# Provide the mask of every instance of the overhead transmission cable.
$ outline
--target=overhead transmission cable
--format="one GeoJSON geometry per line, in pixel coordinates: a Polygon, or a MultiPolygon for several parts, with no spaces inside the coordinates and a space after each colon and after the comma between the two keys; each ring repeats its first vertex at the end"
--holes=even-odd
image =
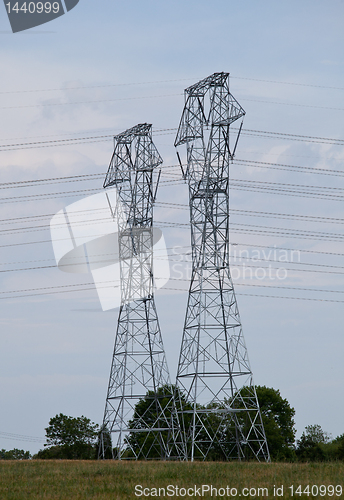
{"type": "MultiPolygon", "coordinates": [[[[71,87],[36,89],[13,90],[9,91],[0,91],[0,94],[8,94],[31,93],[36,93],[58,91],[80,90],[91,89],[133,86],[162,83],[171,83],[185,81],[194,81],[195,77],[190,77],[190,78],[163,80],[140,82],[115,83],[109,84],[87,85],[80,85],[71,87]]],[[[340,87],[320,85],[311,84],[296,82],[290,82],[274,80],[244,77],[233,75],[229,75],[229,79],[234,79],[268,83],[316,88],[336,90],[344,90],[344,87],[340,87]]]]}
{"type": "Polygon", "coordinates": [[[47,441],[43,438],[18,434],[0,431],[0,438],[11,440],[21,441],[30,442],[43,442],[47,441]]]}
{"type": "MultiPolygon", "coordinates": [[[[39,293],[9,296],[5,297],[6,296],[0,297],[0,300],[5,300],[21,298],[26,297],[32,297],[72,292],[89,291],[95,289],[94,283],[84,283],[86,284],[72,285],[67,285],[56,287],[42,287],[38,289],[30,289],[14,291],[4,292],[0,292],[1,293],[22,293],[30,291],[38,291],[39,293]],[[88,285],[92,285],[91,287],[75,289],[71,290],[66,290],[66,288],[81,286],[86,286],[88,285]],[[64,288],[64,290],[55,290],[58,288],[64,288]],[[46,290],[53,290],[54,291],[48,291],[46,290]]],[[[316,301],[323,302],[344,303],[343,300],[326,299],[322,299],[301,297],[296,297],[280,296],[272,295],[272,296],[256,294],[239,293],[236,295],[243,295],[261,297],[277,298],[284,299],[299,300],[316,301]]],[[[162,290],[169,290],[183,292],[187,292],[187,288],[181,289],[169,287],[163,287],[162,290]]],[[[112,284],[104,287],[105,288],[107,287],[114,288],[113,281],[112,284]]],[[[243,286],[251,286],[247,285],[243,284],[243,286]]],[[[119,285],[115,287],[119,287],[119,285]]]]}
{"type": "Polygon", "coordinates": [[[230,75],[230,79],[235,79],[253,81],[267,83],[279,84],[296,86],[309,87],[317,88],[321,89],[342,90],[344,90],[344,87],[327,86],[321,85],[310,84],[297,82],[292,82],[280,81],[265,79],[261,79],[245,77],[235,76],[230,75]]]}
{"type": "MultiPolygon", "coordinates": [[[[91,174],[83,174],[71,176],[66,176],[19,181],[13,181],[0,183],[0,189],[8,189],[29,187],[45,185],[61,184],[75,182],[87,182],[91,180],[102,179],[104,174],[100,173],[95,173],[91,174]]],[[[321,169],[310,167],[305,167],[290,165],[244,160],[235,159],[234,164],[240,161],[239,165],[245,164],[245,166],[261,168],[273,168],[279,170],[285,170],[294,171],[297,173],[311,173],[323,175],[329,175],[343,177],[344,175],[344,171],[325,169],[321,169]]],[[[166,165],[161,167],[164,171],[164,175],[168,177],[173,177],[174,180],[182,180],[175,173],[169,172],[167,170],[180,168],[180,165],[166,165]]]]}
{"type": "MultiPolygon", "coordinates": [[[[292,220],[298,220],[310,222],[319,222],[340,224],[344,224],[344,219],[340,218],[316,216],[297,214],[292,214],[276,212],[259,211],[236,209],[231,209],[231,213],[237,214],[242,216],[272,218],[292,220]]],[[[19,224],[19,223],[41,221],[54,216],[54,213],[47,213],[45,214],[33,215],[29,216],[12,218],[0,219],[0,225],[19,224]]],[[[164,208],[176,210],[188,211],[188,206],[187,204],[168,202],[156,201],[154,205],[164,208]]],[[[77,211],[73,211],[74,216],[78,215],[80,217],[96,212],[101,216],[101,212],[105,213],[106,209],[100,208],[98,209],[86,209],[77,211]]]]}
{"type": "MultiPolygon", "coordinates": [[[[284,264],[286,263],[279,260],[267,258],[267,259],[249,257],[247,256],[243,257],[235,255],[230,255],[230,258],[234,258],[234,265],[240,265],[244,264],[248,261],[257,262],[265,262],[277,264],[284,264]]],[[[55,269],[59,266],[59,269],[63,270],[63,265],[58,266],[55,264],[51,265],[28,267],[24,268],[8,269],[0,270],[0,274],[3,273],[9,273],[27,271],[49,269],[55,269]]],[[[174,263],[187,262],[186,260],[180,260],[180,257],[189,256],[191,252],[187,253],[169,254],[168,258],[155,256],[155,260],[164,260],[168,262],[174,263]],[[174,257],[178,257],[178,260],[173,260],[174,257]]],[[[333,265],[313,263],[303,262],[288,262],[288,263],[296,266],[300,265],[305,266],[309,266],[326,268],[339,269],[337,270],[344,269],[344,266],[333,265]]],[[[305,272],[311,272],[311,269],[287,269],[289,270],[305,272]]],[[[79,265],[84,266],[84,263],[80,263],[80,265],[77,261],[74,265],[75,266],[79,265]]],[[[102,254],[98,257],[106,256],[111,254],[102,254]]],[[[66,266],[69,267],[70,265],[70,259],[66,266]]],[[[1,265],[10,265],[5,263],[1,265]]],[[[92,263],[97,263],[97,260],[92,263]]],[[[344,274],[343,272],[338,274],[344,274]]],[[[37,262],[42,262],[40,261],[34,261],[37,262]]]]}
{"type": "MultiPolygon", "coordinates": [[[[26,105],[5,106],[1,106],[0,109],[4,110],[47,107],[65,106],[100,103],[133,100],[150,99],[183,96],[183,93],[177,92],[179,93],[160,95],[148,96],[126,97],[111,99],[102,99],[79,101],[55,102],[43,102],[34,104],[26,105]]],[[[275,105],[292,106],[335,111],[344,111],[344,108],[307,104],[303,104],[291,102],[275,101],[259,99],[254,99],[247,97],[242,97],[241,100],[244,101],[261,103],[275,105]]]]}
{"type": "MultiPolygon", "coordinates": [[[[0,151],[4,151],[22,149],[27,149],[52,146],[74,144],[78,142],[84,143],[88,141],[93,142],[108,140],[112,140],[114,136],[113,134],[108,134],[104,135],[96,135],[65,139],[59,139],[43,141],[28,142],[16,143],[0,145],[0,151]]],[[[286,139],[296,141],[324,144],[336,145],[340,146],[344,145],[344,140],[340,139],[287,133],[252,129],[243,129],[240,134],[245,135],[269,138],[286,139]]],[[[176,128],[166,128],[164,129],[154,129],[154,135],[165,135],[176,131],[176,128]]]]}
{"type": "MultiPolygon", "coordinates": [[[[232,179],[231,184],[231,189],[259,192],[267,192],[271,194],[279,194],[309,198],[328,199],[340,201],[344,200],[344,192],[344,188],[308,185],[285,183],[281,183],[262,181],[254,181],[242,179],[232,179]],[[343,194],[338,194],[342,192],[343,194]]],[[[9,203],[15,203],[40,199],[62,197],[60,196],[68,197],[83,193],[97,192],[100,188],[93,188],[91,189],[85,189],[47,193],[43,193],[23,196],[18,200],[18,196],[4,198],[0,198],[0,204],[9,203]]],[[[183,179],[178,180],[162,180],[159,184],[166,185],[180,184],[184,182],[183,179]]]]}

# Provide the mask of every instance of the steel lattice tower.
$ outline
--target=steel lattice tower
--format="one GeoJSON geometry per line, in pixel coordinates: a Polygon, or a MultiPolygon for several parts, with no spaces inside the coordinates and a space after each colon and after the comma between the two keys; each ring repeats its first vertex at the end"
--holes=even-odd
{"type": "Polygon", "coordinates": [[[244,338],[229,266],[229,167],[235,152],[242,124],[234,138],[234,149],[230,149],[230,125],[244,116],[245,112],[229,91],[228,73],[216,73],[185,90],[185,104],[175,143],[176,147],[186,143],[187,151],[187,167],[183,177],[188,180],[190,210],[192,257],[192,273],[176,381],[177,393],[184,394],[190,404],[179,414],[189,459],[254,459],[270,461],[268,448],[244,338]]]}
{"type": "Polygon", "coordinates": [[[114,458],[120,459],[179,458],[179,448],[174,445],[174,434],[177,427],[173,391],[170,381],[153,293],[153,208],[158,182],[153,171],[163,162],[152,140],[152,126],[148,124],[140,124],[114,137],[114,151],[103,187],[117,186],[117,205],[113,213],[117,217],[121,279],[121,302],[101,437],[100,458],[108,456],[111,445],[110,434],[116,451],[114,458]],[[134,409],[139,401],[144,401],[142,412],[134,409]]]}

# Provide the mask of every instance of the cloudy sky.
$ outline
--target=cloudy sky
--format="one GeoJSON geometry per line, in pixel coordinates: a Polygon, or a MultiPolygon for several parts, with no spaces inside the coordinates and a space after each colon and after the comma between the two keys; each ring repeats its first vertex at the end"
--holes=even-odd
{"type": "Polygon", "coordinates": [[[343,333],[344,277],[343,234],[344,169],[344,118],[343,0],[269,1],[195,0],[129,0],[125,2],[81,0],[73,10],[50,23],[13,35],[3,6],[0,18],[0,50],[1,72],[0,97],[0,226],[1,233],[0,354],[0,448],[23,448],[35,453],[42,445],[49,418],[60,412],[73,416],[84,415],[101,424],[103,414],[118,311],[102,312],[90,275],[71,275],[56,269],[48,224],[54,213],[88,195],[100,192],[112,151],[112,136],[142,121],[153,124],[155,143],[165,162],[155,210],[156,225],[163,230],[171,258],[172,277],[182,276],[183,280],[173,280],[155,294],[172,380],[175,376],[187,298],[186,291],[190,240],[188,224],[188,194],[177,167],[173,143],[183,106],[183,89],[216,71],[230,72],[231,91],[246,111],[244,127],[232,167],[231,214],[232,265],[244,333],[256,384],[276,388],[295,407],[298,436],[308,424],[319,424],[334,437],[343,433],[344,338],[343,333]]]}

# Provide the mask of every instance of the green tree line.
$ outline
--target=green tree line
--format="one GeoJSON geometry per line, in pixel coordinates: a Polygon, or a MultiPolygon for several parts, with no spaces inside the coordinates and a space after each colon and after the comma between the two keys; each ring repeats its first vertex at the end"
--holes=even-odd
{"type": "MultiPolygon", "coordinates": [[[[309,462],[344,460],[344,434],[333,439],[317,424],[307,426],[299,439],[295,440],[296,433],[294,420],[295,412],[287,400],[282,398],[279,390],[262,386],[256,386],[256,390],[265,431],[272,461],[309,462]]],[[[7,451],[3,448],[0,452],[0,460],[51,459],[97,459],[100,443],[100,427],[89,419],[83,416],[74,418],[61,413],[50,419],[46,430],[46,443],[43,449],[33,456],[27,451],[14,449],[7,451]]],[[[140,418],[148,428],[156,418],[150,412],[154,411],[150,401],[155,394],[150,391],[136,405],[133,418],[129,423],[129,428],[134,426],[134,420],[140,418]]],[[[128,449],[128,459],[131,453],[130,449],[138,450],[142,449],[143,434],[131,432],[127,437],[128,449]]],[[[222,418],[212,411],[204,412],[205,424],[209,429],[218,428],[219,424],[216,419],[222,418]]],[[[169,403],[172,387],[161,387],[157,391],[161,404],[169,403]]],[[[179,393],[176,399],[177,409],[190,410],[191,406],[183,394],[179,393]]],[[[222,437],[224,445],[229,435],[233,430],[232,423],[229,419],[227,425],[225,420],[222,426],[222,437]]],[[[208,456],[209,460],[224,460],[221,449],[214,446],[208,456]]],[[[159,458],[159,451],[148,441],[144,446],[151,446],[149,453],[149,458],[159,458]]],[[[109,445],[106,458],[112,458],[111,447],[111,434],[105,430],[105,437],[109,445]]],[[[186,413],[186,419],[191,418],[191,414],[186,413]]],[[[201,407],[205,410],[214,408],[201,407]]],[[[167,431],[164,439],[168,440],[167,431]]]]}

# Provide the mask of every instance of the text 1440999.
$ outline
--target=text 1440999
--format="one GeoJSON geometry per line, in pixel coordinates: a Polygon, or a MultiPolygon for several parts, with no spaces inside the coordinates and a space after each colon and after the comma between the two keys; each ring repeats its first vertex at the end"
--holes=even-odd
{"type": "Polygon", "coordinates": [[[38,3],[32,2],[23,2],[20,6],[18,1],[12,5],[10,1],[6,5],[8,13],[14,12],[18,14],[19,13],[32,14],[37,13],[39,14],[44,13],[48,14],[52,12],[56,14],[60,11],[60,6],[59,2],[36,2],[38,3]]]}

